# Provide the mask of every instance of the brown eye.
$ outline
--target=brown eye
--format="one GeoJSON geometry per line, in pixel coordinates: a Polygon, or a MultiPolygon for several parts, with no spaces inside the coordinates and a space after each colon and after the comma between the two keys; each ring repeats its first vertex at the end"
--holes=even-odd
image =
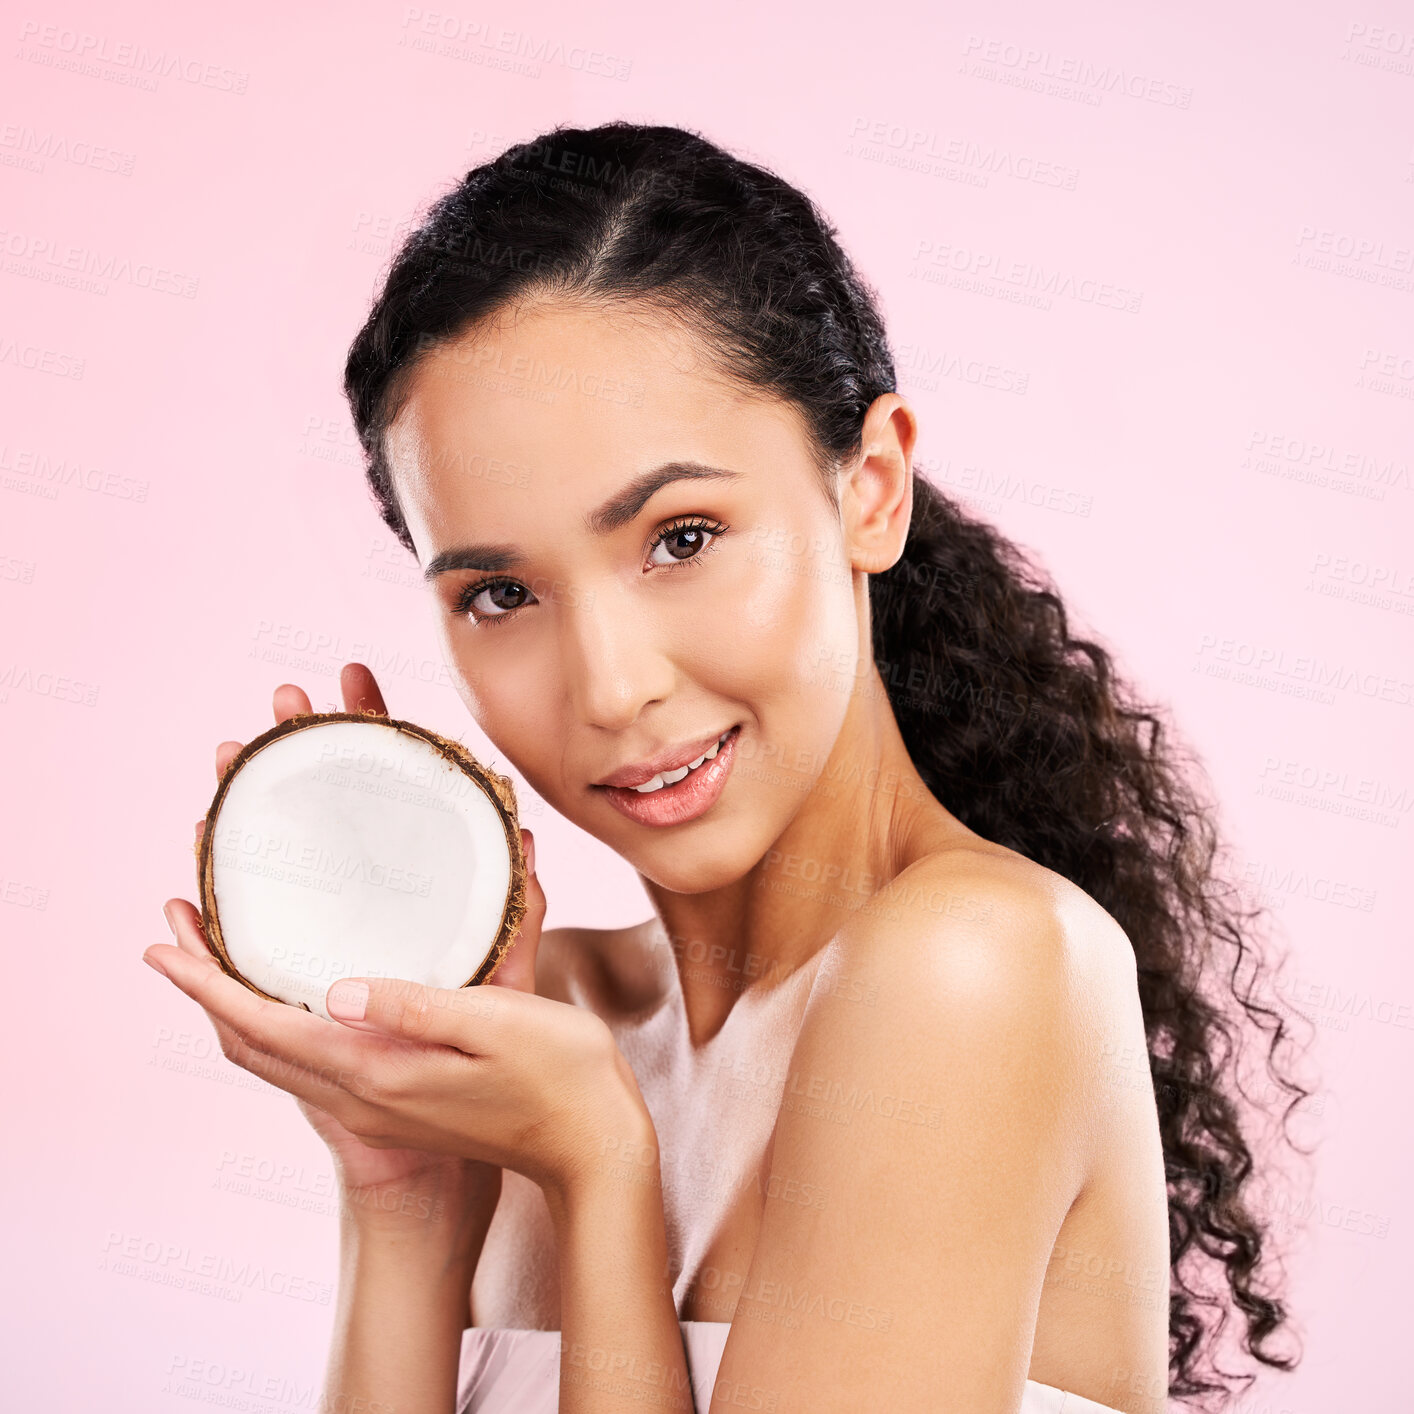
{"type": "Polygon", "coordinates": [[[528,602],[533,602],[533,597],[525,586],[507,579],[487,580],[466,587],[456,603],[455,610],[458,614],[471,614],[474,622],[487,622],[505,618],[528,602]]]}
{"type": "Polygon", "coordinates": [[[511,581],[499,581],[482,590],[489,598],[493,607],[499,610],[510,610],[521,606],[528,592],[524,586],[511,581]]]}
{"type": "Polygon", "coordinates": [[[651,549],[654,556],[659,549],[665,550],[669,556],[667,560],[650,558],[650,563],[661,565],[689,561],[700,557],[704,550],[710,547],[717,537],[725,531],[725,527],[704,521],[694,520],[664,527],[658,534],[651,549]]]}
{"type": "Polygon", "coordinates": [[[705,541],[703,531],[691,528],[675,531],[662,542],[669,554],[678,559],[685,559],[696,553],[705,541]]]}

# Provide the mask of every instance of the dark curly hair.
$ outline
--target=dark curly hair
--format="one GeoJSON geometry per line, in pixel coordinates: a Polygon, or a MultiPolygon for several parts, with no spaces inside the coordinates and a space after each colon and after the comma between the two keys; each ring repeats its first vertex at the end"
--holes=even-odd
{"type": "MultiPolygon", "coordinates": [[[[1214,868],[1218,845],[1210,808],[1189,785],[1157,711],[1137,704],[1102,646],[1073,634],[1064,605],[1047,579],[997,530],[973,518],[921,476],[915,478],[913,516],[902,559],[869,581],[874,654],[909,752],[930,791],[969,828],[1071,879],[1118,920],[1133,946],[1166,1167],[1171,1251],[1169,1394],[1182,1398],[1231,1394],[1231,1382],[1255,1379],[1221,1370],[1215,1351],[1233,1306],[1242,1314],[1242,1347],[1260,1363],[1290,1370],[1298,1358],[1270,1348],[1289,1313],[1271,1287],[1271,1231],[1251,1193],[1255,1148],[1234,1061],[1246,1032],[1266,1034],[1266,1110],[1284,1098],[1280,1126],[1309,1091],[1284,1073],[1277,1051],[1290,1039],[1287,1014],[1263,1002],[1265,964],[1251,927],[1259,910],[1245,910],[1214,868]]],[[[414,547],[395,496],[383,441],[421,356],[521,299],[553,297],[647,306],[693,327],[729,378],[792,403],[803,413],[822,479],[859,452],[862,421],[873,400],[896,389],[895,365],[873,291],[861,278],[811,199],[779,177],[679,127],[612,122],[588,130],[561,126],[474,169],[433,204],[393,257],[376,300],[347,357],[344,386],[366,459],[369,484],[384,521],[410,551],[414,547]]]]}

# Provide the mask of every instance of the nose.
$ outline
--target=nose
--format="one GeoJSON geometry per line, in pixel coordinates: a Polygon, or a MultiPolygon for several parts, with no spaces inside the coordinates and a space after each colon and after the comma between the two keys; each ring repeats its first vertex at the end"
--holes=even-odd
{"type": "Polygon", "coordinates": [[[660,627],[626,588],[596,588],[580,594],[561,616],[563,631],[561,652],[568,678],[572,705],[580,721],[614,732],[632,725],[646,706],[666,700],[673,690],[678,671],[661,641],[660,627]]]}

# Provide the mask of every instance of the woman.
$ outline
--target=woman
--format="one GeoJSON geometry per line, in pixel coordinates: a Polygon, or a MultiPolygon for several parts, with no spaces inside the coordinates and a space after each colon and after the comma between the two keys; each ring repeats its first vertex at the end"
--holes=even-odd
{"type": "MultiPolygon", "coordinates": [[[[614,124],[551,133],[469,173],[407,240],[349,354],[345,382],[380,512],[428,578],[449,663],[472,717],[543,799],[625,857],[641,875],[654,915],[636,928],[539,930],[546,901],[537,881],[516,944],[489,987],[441,993],[381,979],[330,988],[342,1025],[260,1000],[218,969],[188,901],[166,906],[179,943],[146,954],[210,1013],[229,1057],[294,1094],[335,1155],[344,1194],[341,1297],[326,1398],[332,1408],[535,1410],[557,1408],[582,1414],[641,1405],[711,1408],[926,1411],[1163,1410],[1168,1395],[1225,1394],[1235,1379],[1214,1361],[1216,1333],[1235,1307],[1252,1357],[1288,1369],[1271,1341],[1287,1318],[1263,1266],[1265,1230],[1247,1195],[1254,1160],[1227,1057],[1244,1032],[1270,1031],[1266,1063],[1291,1104],[1307,1092],[1275,1069],[1282,1019],[1256,1002],[1258,955],[1212,877],[1214,831],[1161,740],[1159,718],[1129,702],[1102,648],[1070,636],[1062,604],[1009,543],[911,475],[917,418],[901,396],[874,298],[806,196],[681,128],[614,124]]],[[[367,669],[349,664],[342,682],[349,709],[387,710],[367,669]]],[[[275,693],[276,719],[311,707],[288,685],[275,693]]]]}

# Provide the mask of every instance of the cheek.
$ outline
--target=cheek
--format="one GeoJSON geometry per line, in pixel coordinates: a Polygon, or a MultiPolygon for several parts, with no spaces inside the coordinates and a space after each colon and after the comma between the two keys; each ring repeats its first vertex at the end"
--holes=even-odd
{"type": "Polygon", "coordinates": [[[850,567],[830,541],[812,537],[809,548],[798,552],[774,548],[754,550],[745,557],[730,613],[720,615],[714,639],[722,661],[731,665],[731,674],[740,684],[738,695],[775,719],[762,722],[765,731],[833,740],[848,704],[848,689],[841,690],[839,683],[852,681],[857,656],[858,624],[850,567]]]}
{"type": "Polygon", "coordinates": [[[468,651],[460,625],[440,608],[436,611],[437,629],[444,658],[456,690],[474,720],[484,729],[483,714],[485,710],[484,690],[487,685],[475,655],[468,651]]]}
{"type": "Polygon", "coordinates": [[[443,621],[441,633],[445,658],[456,690],[476,725],[538,792],[543,790],[547,747],[562,740],[562,733],[546,714],[554,697],[526,654],[498,651],[493,641],[474,648],[466,641],[471,635],[460,632],[455,621],[443,621]]]}

